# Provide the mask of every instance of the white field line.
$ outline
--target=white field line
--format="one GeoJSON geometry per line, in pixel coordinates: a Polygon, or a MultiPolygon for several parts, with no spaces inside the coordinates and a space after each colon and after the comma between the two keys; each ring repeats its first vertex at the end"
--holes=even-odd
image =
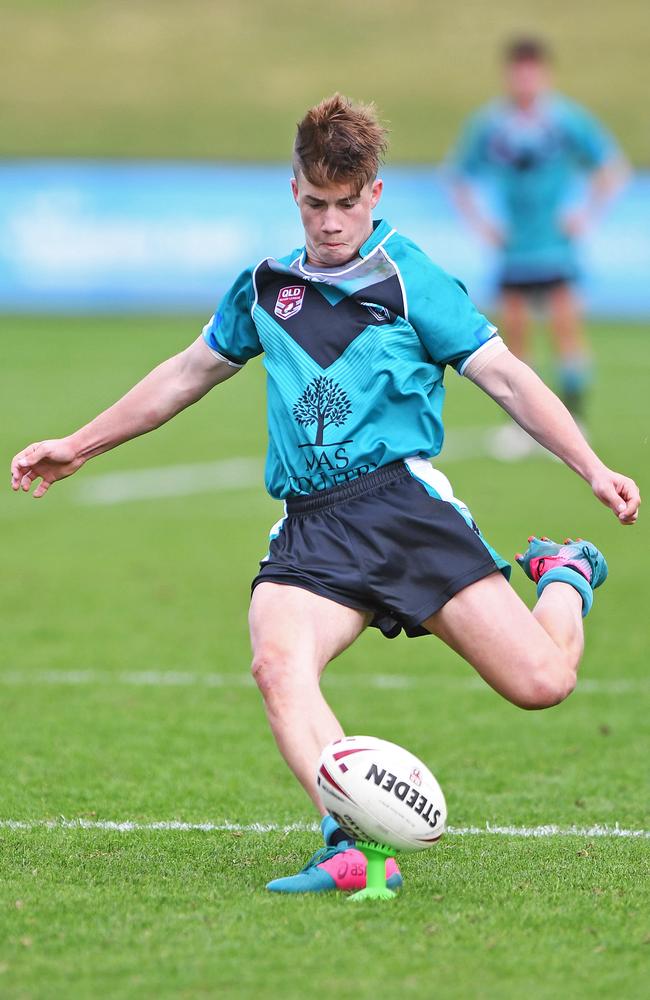
{"type": "MultiPolygon", "coordinates": [[[[140,687],[161,687],[254,688],[254,682],[249,673],[194,673],[186,671],[112,671],[89,669],[68,670],[14,670],[0,672],[0,685],[17,686],[57,686],[120,685],[140,687]]],[[[326,685],[363,687],[389,691],[442,688],[470,692],[489,692],[489,687],[478,677],[463,677],[439,676],[432,672],[429,678],[404,675],[373,674],[369,676],[350,673],[326,675],[324,679],[326,685]]],[[[617,678],[605,680],[585,678],[579,681],[576,694],[605,695],[637,695],[650,694],[650,681],[617,678]]]]}
{"type": "MultiPolygon", "coordinates": [[[[258,488],[263,489],[263,460],[256,458],[237,457],[218,461],[155,467],[147,469],[95,475],[81,481],[74,495],[75,503],[87,505],[106,505],[138,500],[147,500],[191,495],[201,493],[258,488]]],[[[447,431],[440,462],[443,466],[449,462],[484,457],[495,457],[493,443],[496,427],[477,426],[447,431]]],[[[531,453],[535,457],[550,457],[540,448],[531,453]]]]}
{"type": "Polygon", "coordinates": [[[169,466],[92,476],[81,482],[75,495],[76,502],[83,504],[114,504],[135,500],[145,500],[192,495],[205,492],[218,492],[256,487],[263,488],[264,463],[260,459],[238,457],[219,461],[169,466]]]}
{"type": "MultiPolygon", "coordinates": [[[[284,834],[295,832],[317,832],[319,828],[315,823],[292,823],[288,824],[264,823],[241,824],[232,822],[186,822],[174,820],[146,822],[105,820],[69,819],[61,817],[54,819],[26,820],[0,819],[0,829],[17,830],[55,829],[68,830],[95,830],[125,832],[149,832],[166,831],[189,832],[221,832],[262,834],[276,832],[284,834]]],[[[528,838],[541,838],[560,837],[650,839],[650,830],[622,828],[618,825],[562,826],[552,824],[528,827],[510,825],[502,826],[487,824],[483,827],[477,826],[458,827],[448,826],[446,832],[451,836],[467,837],[487,835],[528,838]]]]}

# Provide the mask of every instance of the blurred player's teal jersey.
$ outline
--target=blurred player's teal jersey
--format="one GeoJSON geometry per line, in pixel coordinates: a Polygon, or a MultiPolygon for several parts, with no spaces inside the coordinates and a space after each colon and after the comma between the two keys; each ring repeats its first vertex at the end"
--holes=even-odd
{"type": "Polygon", "coordinates": [[[431,262],[421,249],[398,233],[385,221],[375,222],[373,232],[360,249],[357,259],[340,268],[315,271],[307,266],[304,247],[280,259],[267,258],[240,275],[203,331],[207,346],[237,367],[263,352],[266,370],[269,441],[265,485],[272,496],[279,498],[311,493],[343,483],[393,461],[410,456],[430,457],[439,453],[443,439],[444,368],[451,364],[461,375],[470,358],[496,335],[496,329],[476,310],[463,286],[431,262]]]}
{"type": "Polygon", "coordinates": [[[470,179],[481,177],[494,181],[502,207],[507,240],[503,249],[503,280],[514,282],[542,281],[562,278],[570,280],[578,275],[575,245],[562,229],[562,221],[577,175],[594,170],[620,154],[613,138],[583,107],[559,95],[551,94],[539,99],[531,109],[523,111],[506,99],[496,100],[478,111],[466,125],[452,159],[453,172],[470,179]]]}

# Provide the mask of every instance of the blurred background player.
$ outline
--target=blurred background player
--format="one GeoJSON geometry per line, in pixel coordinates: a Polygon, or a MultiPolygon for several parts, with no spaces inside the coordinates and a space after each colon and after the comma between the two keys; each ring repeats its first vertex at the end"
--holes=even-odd
{"type": "MultiPolygon", "coordinates": [[[[503,331],[510,350],[523,360],[531,361],[529,333],[530,305],[547,307],[557,368],[558,393],[575,418],[584,422],[584,395],[590,379],[591,361],[574,284],[578,276],[577,242],[624,182],[627,169],[614,139],[588,111],[551,89],[551,52],[543,39],[523,36],[509,43],[504,54],[505,95],[480,108],[465,125],[453,155],[454,195],[461,212],[484,240],[498,248],[503,331]],[[495,220],[482,206],[475,183],[483,179],[493,182],[498,196],[501,215],[495,220]],[[584,196],[576,205],[576,182],[582,174],[588,183],[584,196]]],[[[502,457],[518,457],[534,447],[532,440],[513,424],[500,429],[494,443],[502,457]]]]}

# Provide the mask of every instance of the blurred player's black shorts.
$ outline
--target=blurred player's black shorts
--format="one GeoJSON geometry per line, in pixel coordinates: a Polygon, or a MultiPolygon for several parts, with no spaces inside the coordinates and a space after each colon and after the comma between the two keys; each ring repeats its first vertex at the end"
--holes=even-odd
{"type": "Polygon", "coordinates": [[[500,292],[519,292],[527,297],[536,298],[543,298],[556,289],[574,285],[575,280],[574,276],[558,275],[536,280],[516,281],[505,274],[500,277],[499,286],[500,292]]]}
{"type": "Polygon", "coordinates": [[[511,567],[486,543],[467,508],[453,497],[447,479],[421,458],[391,463],[343,485],[306,496],[287,500],[287,516],[273,528],[268,556],[262,562],[251,588],[265,581],[299,587],[349,607],[373,613],[372,625],[390,639],[398,635],[403,628],[409,638],[428,634],[421,624],[466,586],[500,569],[508,579],[511,567]],[[426,476],[429,469],[431,484],[417,475],[420,468],[426,476]],[[449,496],[444,500],[434,487],[441,484],[440,492],[449,496]]]}

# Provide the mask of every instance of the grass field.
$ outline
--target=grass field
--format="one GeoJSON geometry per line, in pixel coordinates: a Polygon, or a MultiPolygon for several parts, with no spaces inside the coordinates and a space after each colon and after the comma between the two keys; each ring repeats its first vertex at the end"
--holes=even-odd
{"type": "MultiPolygon", "coordinates": [[[[215,491],[194,471],[190,495],[108,504],[83,502],[104,474],[261,455],[264,445],[262,366],[255,363],[158,433],[101,458],[38,502],[6,492],[0,495],[4,564],[0,587],[4,626],[0,678],[3,708],[1,780],[0,996],[15,998],[285,996],[500,998],[644,997],[650,971],[650,839],[579,834],[532,837],[484,832],[450,834],[431,852],[401,859],[407,887],[397,903],[356,908],[341,898],[272,898],[262,887],[270,877],[296,870],[318,843],[313,832],[146,829],[155,822],[311,824],[310,807],[275,752],[256,690],[247,681],[249,654],[246,626],[248,587],[278,508],[257,485],[215,491]],[[101,829],[104,821],[134,821],[136,830],[101,829]],[[86,821],[87,828],[65,826],[61,819],[86,821]]],[[[541,456],[516,465],[443,456],[441,464],[495,546],[510,556],[531,532],[594,537],[607,553],[612,573],[590,616],[582,686],[563,706],[537,715],[517,711],[475,680],[468,666],[432,639],[387,641],[369,632],[329,670],[326,689],[348,732],[367,732],[405,743],[429,763],[446,791],[452,828],[611,826],[650,831],[647,764],[650,697],[648,674],[647,525],[623,530],[569,471],[541,456]]],[[[160,358],[184,346],[199,328],[199,319],[4,319],[2,333],[0,450],[4,461],[30,440],[67,433],[111,401],[160,358]]],[[[647,483],[650,347],[645,327],[601,325],[593,329],[600,374],[590,407],[594,441],[605,460],[647,483]]],[[[494,405],[453,374],[449,381],[448,426],[467,429],[497,422],[494,405]]],[[[521,573],[513,581],[529,601],[534,594],[521,573]]]]}
{"type": "Polygon", "coordinates": [[[132,0],[129,4],[103,0],[1,0],[0,62],[4,71],[0,99],[0,155],[147,156],[286,160],[296,121],[306,107],[337,89],[359,98],[376,100],[392,129],[392,159],[430,162],[445,155],[463,117],[498,87],[498,50],[513,32],[543,30],[557,51],[558,86],[591,107],[615,131],[634,164],[650,165],[650,141],[644,97],[650,84],[646,44],[650,33],[650,8],[645,0],[619,0],[615,7],[581,0],[503,0],[489,5],[477,0],[455,5],[436,0],[332,0],[323,7],[296,4],[293,0],[227,2],[223,0],[132,0]]]}

